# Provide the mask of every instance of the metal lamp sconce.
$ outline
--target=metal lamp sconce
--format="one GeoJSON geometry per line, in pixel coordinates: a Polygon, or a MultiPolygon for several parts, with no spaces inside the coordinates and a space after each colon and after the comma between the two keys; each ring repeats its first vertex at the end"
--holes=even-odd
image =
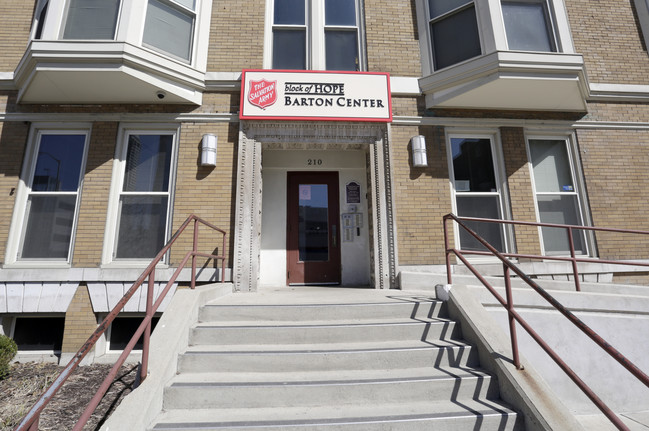
{"type": "Polygon", "coordinates": [[[202,136],[201,147],[201,159],[200,166],[216,166],[217,154],[217,136],[213,134],[206,134],[202,136]]]}
{"type": "Polygon", "coordinates": [[[421,135],[411,137],[412,153],[412,161],[413,167],[428,167],[426,149],[426,144],[425,137],[421,135]]]}

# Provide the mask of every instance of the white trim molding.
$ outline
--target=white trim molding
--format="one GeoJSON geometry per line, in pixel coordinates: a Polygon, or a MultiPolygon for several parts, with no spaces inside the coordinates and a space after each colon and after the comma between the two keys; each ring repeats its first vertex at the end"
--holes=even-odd
{"type": "MultiPolygon", "coordinates": [[[[598,83],[589,83],[589,94],[588,101],[597,102],[630,102],[645,103],[649,102],[649,85],[610,84],[598,83]]],[[[647,25],[647,33],[649,33],[649,24],[647,25]]]]}

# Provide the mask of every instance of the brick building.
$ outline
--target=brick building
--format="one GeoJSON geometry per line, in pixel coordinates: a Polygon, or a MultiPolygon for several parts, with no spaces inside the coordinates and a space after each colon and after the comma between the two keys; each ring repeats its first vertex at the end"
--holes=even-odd
{"type": "MultiPolygon", "coordinates": [[[[418,0],[132,0],[0,0],[0,329],[20,340],[23,350],[43,355],[72,353],[191,212],[228,231],[226,276],[240,292],[288,284],[327,283],[397,289],[402,270],[439,271],[444,263],[442,216],[446,214],[649,230],[649,54],[649,3],[645,0],[458,0],[441,2],[418,0]],[[215,135],[217,144],[215,165],[202,165],[201,150],[215,135]],[[271,95],[272,107],[251,94],[255,79],[271,95]],[[415,162],[413,142],[425,144],[426,163],[415,162]],[[333,266],[317,267],[328,253],[339,256],[333,266]],[[308,95],[307,85],[318,87],[320,102],[308,95]]],[[[534,228],[513,231],[486,224],[477,229],[501,250],[544,255],[568,253],[567,238],[561,232],[534,228]]],[[[611,259],[649,259],[646,244],[618,236],[577,234],[574,239],[579,253],[611,259]]],[[[95,354],[120,348],[120,335],[143,310],[134,303],[95,354]]],[[[647,280],[646,273],[591,268],[592,275],[633,282],[647,280]]],[[[162,277],[177,265],[184,251],[178,249],[165,259],[162,277]]],[[[219,272],[209,266],[201,273],[202,280],[216,280],[219,272]]],[[[536,265],[538,274],[555,274],[557,265],[536,265]]],[[[471,246],[469,238],[455,237],[464,246],[471,246]]],[[[179,247],[191,247],[190,237],[179,247]]]]}

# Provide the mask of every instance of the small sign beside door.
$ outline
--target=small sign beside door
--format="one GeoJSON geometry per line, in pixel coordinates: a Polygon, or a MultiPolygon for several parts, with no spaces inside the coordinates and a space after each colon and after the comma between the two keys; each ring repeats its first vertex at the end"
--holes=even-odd
{"type": "Polygon", "coordinates": [[[359,183],[353,181],[346,184],[346,203],[351,204],[357,204],[361,202],[361,187],[359,183]]]}

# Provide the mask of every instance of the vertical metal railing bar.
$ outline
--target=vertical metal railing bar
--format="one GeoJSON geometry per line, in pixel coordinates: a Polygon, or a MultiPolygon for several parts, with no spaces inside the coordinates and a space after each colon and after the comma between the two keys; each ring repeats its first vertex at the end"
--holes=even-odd
{"type": "MultiPolygon", "coordinates": [[[[37,401],[14,430],[16,431],[37,430],[40,414],[45,407],[63,384],[76,369],[117,315],[140,287],[146,278],[150,276],[150,284],[156,275],[151,275],[157,265],[189,224],[193,220],[201,223],[222,234],[225,245],[225,231],[191,214],[183,223],[125,294],[68,363],[64,369],[37,401]]],[[[171,287],[175,282],[190,257],[199,253],[192,251],[187,254],[159,296],[150,313],[146,315],[136,333],[127,346],[127,348],[120,357],[126,357],[144,331],[144,327],[151,324],[151,319],[171,287]]],[[[224,251],[221,256],[217,256],[209,254],[199,254],[205,257],[222,261],[222,273],[221,282],[224,282],[225,266],[225,256],[224,251]]],[[[91,410],[81,427],[86,423],[92,413],[91,410]]],[[[115,378],[117,370],[114,366],[115,372],[110,382],[115,378]]],[[[99,400],[103,397],[103,392],[99,400]]]]}
{"type": "Polygon", "coordinates": [[[196,267],[196,256],[198,241],[198,230],[199,226],[197,220],[194,220],[193,239],[192,248],[193,256],[192,254],[191,275],[191,283],[190,288],[195,290],[196,267]]]}
{"type": "MultiPolygon", "coordinates": [[[[467,226],[456,215],[450,214],[444,217],[445,221],[450,218],[475,238],[495,256],[501,260],[504,266],[509,268],[513,271],[583,332],[599,345],[603,350],[616,360],[644,384],[649,387],[649,377],[580,320],[519,269],[479,235],[467,226]]],[[[619,419],[562,360],[521,317],[516,311],[512,309],[511,314],[532,337],[596,405],[620,430],[629,430],[619,419]]],[[[493,295],[494,290],[469,262],[462,255],[462,251],[454,248],[446,252],[453,252],[485,285],[493,295]]],[[[498,295],[494,295],[503,306],[503,299],[498,295]]]]}
{"type": "MultiPolygon", "coordinates": [[[[142,360],[140,372],[140,378],[142,382],[147,376],[148,370],[149,349],[152,323],[150,323],[146,328],[144,334],[142,354],[142,360]]],[[[149,275],[147,288],[146,311],[145,316],[150,316],[152,320],[154,314],[152,309],[155,277],[155,267],[149,275]]]]}
{"type": "Polygon", "coordinates": [[[503,264],[505,288],[506,290],[506,297],[510,336],[512,346],[513,360],[514,364],[517,369],[522,369],[519,357],[516,329],[516,320],[514,316],[514,307],[510,275],[510,270],[507,265],[503,264]]]}
{"type": "Polygon", "coordinates": [[[446,259],[447,281],[448,285],[452,284],[452,272],[450,258],[450,254],[449,249],[450,249],[448,233],[447,218],[443,218],[443,225],[444,241],[446,253],[445,257],[446,259]]]}
{"type": "Polygon", "coordinates": [[[571,227],[567,228],[568,235],[568,239],[570,251],[570,255],[572,264],[574,280],[575,284],[576,291],[581,291],[580,281],[579,276],[575,250],[574,243],[573,235],[573,231],[571,227]]]}

